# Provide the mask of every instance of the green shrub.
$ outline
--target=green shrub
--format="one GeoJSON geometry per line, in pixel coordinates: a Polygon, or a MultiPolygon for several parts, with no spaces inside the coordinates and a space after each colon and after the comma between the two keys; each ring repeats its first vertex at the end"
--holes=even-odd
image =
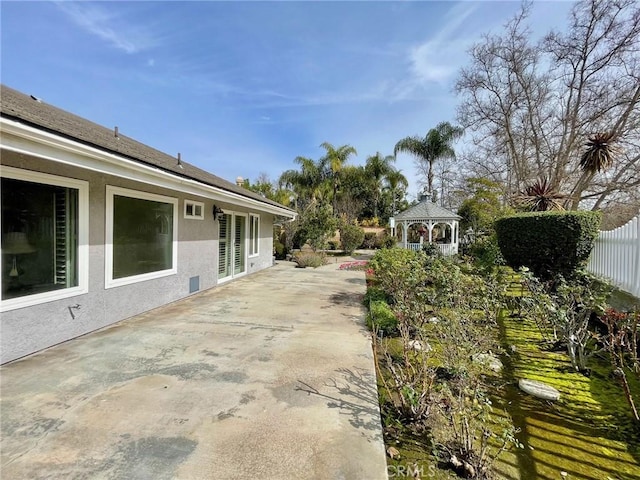
{"type": "Polygon", "coordinates": [[[394,247],[396,244],[396,239],[392,236],[385,232],[386,233],[382,236],[378,236],[376,237],[376,241],[375,248],[385,248],[389,249],[394,247]]]}
{"type": "Polygon", "coordinates": [[[432,257],[437,257],[442,256],[442,254],[437,244],[428,242],[423,244],[422,250],[427,256],[432,257]]]}
{"type": "Polygon", "coordinates": [[[506,264],[501,252],[495,233],[488,236],[483,236],[478,239],[468,247],[468,252],[473,258],[475,265],[483,272],[491,272],[495,267],[506,264]]]}
{"type": "Polygon", "coordinates": [[[280,241],[276,240],[274,240],[274,247],[276,259],[281,260],[285,259],[286,258],[287,250],[285,246],[280,241]]]}
{"type": "Polygon", "coordinates": [[[342,248],[347,254],[351,254],[358,246],[362,244],[365,234],[363,229],[355,225],[344,223],[340,228],[340,234],[341,238],[342,248]]]}
{"type": "Polygon", "coordinates": [[[299,249],[303,246],[306,241],[308,237],[307,232],[303,227],[299,227],[294,233],[292,237],[292,249],[299,249]]]}
{"type": "Polygon", "coordinates": [[[307,242],[314,251],[325,249],[328,241],[334,234],[337,226],[337,222],[329,208],[324,206],[318,206],[306,210],[301,214],[300,227],[296,233],[297,238],[294,238],[294,244],[297,239],[300,248],[307,242]]]}
{"type": "Polygon", "coordinates": [[[388,304],[383,300],[374,300],[369,305],[369,312],[367,316],[367,326],[373,331],[377,331],[382,333],[386,336],[394,335],[397,333],[398,325],[398,320],[388,304]]]}
{"type": "Polygon", "coordinates": [[[375,232],[365,232],[363,241],[362,242],[360,246],[360,248],[367,249],[372,249],[376,247],[377,240],[377,236],[375,232]]]}
{"type": "Polygon", "coordinates": [[[337,250],[339,244],[340,243],[334,240],[327,241],[328,249],[333,251],[337,250]]]}
{"type": "Polygon", "coordinates": [[[373,269],[377,281],[380,286],[387,294],[393,302],[397,302],[408,294],[415,291],[424,285],[427,279],[427,275],[425,270],[426,256],[423,252],[415,252],[410,250],[397,248],[387,249],[378,250],[368,265],[373,269]]]}
{"type": "Polygon", "coordinates": [[[303,268],[310,267],[316,268],[321,266],[327,264],[326,256],[322,253],[314,252],[297,252],[293,258],[293,261],[297,263],[299,268],[303,268]]]}
{"type": "Polygon", "coordinates": [[[371,302],[381,300],[387,302],[388,298],[385,292],[381,288],[373,286],[368,288],[365,294],[364,299],[364,303],[367,307],[371,302]]]}
{"type": "Polygon", "coordinates": [[[499,248],[506,261],[512,268],[527,267],[537,276],[544,279],[551,279],[561,275],[570,278],[577,269],[586,263],[599,231],[601,216],[600,212],[582,211],[569,211],[565,212],[531,212],[504,217],[497,220],[495,224],[499,248]]]}

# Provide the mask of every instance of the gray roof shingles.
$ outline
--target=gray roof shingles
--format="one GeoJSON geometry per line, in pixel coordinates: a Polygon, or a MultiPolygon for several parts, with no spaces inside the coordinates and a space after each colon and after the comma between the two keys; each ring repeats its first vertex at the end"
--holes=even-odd
{"type": "Polygon", "coordinates": [[[262,196],[183,161],[181,169],[178,165],[177,158],[164,153],[119,133],[117,137],[114,130],[106,128],[1,84],[0,97],[0,113],[2,117],[30,125],[36,128],[60,135],[107,152],[116,154],[179,176],[184,177],[256,200],[266,204],[292,210],[276,202],[267,199],[262,196]]]}
{"type": "Polygon", "coordinates": [[[460,216],[446,209],[435,204],[428,199],[422,199],[419,203],[396,215],[394,217],[396,221],[424,219],[441,220],[460,220],[460,216]]]}

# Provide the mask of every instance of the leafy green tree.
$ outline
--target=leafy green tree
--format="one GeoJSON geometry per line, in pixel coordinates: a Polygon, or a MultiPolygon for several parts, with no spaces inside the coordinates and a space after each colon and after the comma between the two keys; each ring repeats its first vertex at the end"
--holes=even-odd
{"type": "Polygon", "coordinates": [[[264,197],[279,203],[285,206],[290,206],[293,195],[293,191],[282,188],[270,180],[267,174],[261,173],[256,181],[253,184],[249,179],[245,180],[245,188],[261,195],[264,197]]]}
{"type": "Polygon", "coordinates": [[[368,206],[371,201],[370,186],[364,166],[345,166],[341,172],[341,184],[335,204],[335,212],[337,216],[351,222],[357,219],[361,219],[368,209],[368,206]]]}
{"type": "Polygon", "coordinates": [[[467,180],[466,185],[468,191],[472,192],[472,196],[463,201],[457,213],[462,217],[461,222],[461,229],[463,232],[471,227],[475,233],[484,232],[488,234],[493,233],[493,222],[499,217],[511,211],[511,210],[503,206],[500,199],[504,192],[504,188],[502,184],[488,179],[479,177],[475,177],[467,180]]]}
{"type": "Polygon", "coordinates": [[[300,235],[300,243],[303,244],[307,241],[314,251],[326,248],[329,237],[333,236],[336,230],[338,222],[333,216],[328,206],[322,205],[313,205],[301,214],[300,235]]]}
{"type": "Polygon", "coordinates": [[[365,171],[371,183],[373,199],[373,210],[374,217],[379,217],[379,204],[383,189],[383,181],[388,175],[394,171],[392,163],[395,162],[395,157],[390,155],[384,156],[378,152],[376,154],[368,157],[366,161],[365,171]]]}
{"type": "Polygon", "coordinates": [[[327,198],[328,192],[323,160],[316,161],[306,157],[298,156],[294,161],[301,166],[299,170],[292,169],[286,171],[281,174],[279,181],[281,188],[289,189],[294,192],[296,207],[301,211],[305,209],[310,205],[321,202],[327,198]]]}
{"type": "Polygon", "coordinates": [[[408,181],[400,170],[393,170],[386,175],[385,180],[385,190],[391,195],[391,216],[395,215],[397,211],[396,207],[399,200],[402,201],[405,197],[408,186],[408,181]]]}
{"type": "Polygon", "coordinates": [[[433,167],[436,161],[455,158],[455,151],[452,146],[453,142],[462,136],[464,130],[458,126],[454,126],[447,122],[441,122],[434,128],[429,131],[424,138],[418,136],[406,137],[397,142],[394,149],[394,155],[400,152],[408,153],[414,156],[416,160],[416,165],[421,172],[426,173],[427,187],[429,194],[433,194],[433,182],[434,178],[433,167]]]}
{"type": "Polygon", "coordinates": [[[332,200],[332,204],[334,208],[334,216],[336,213],[336,207],[337,195],[340,184],[340,173],[343,167],[347,162],[349,157],[352,155],[357,155],[356,149],[350,145],[343,145],[336,148],[328,142],[324,142],[320,145],[326,150],[326,155],[322,161],[325,162],[328,167],[328,174],[331,180],[333,193],[332,200]]]}

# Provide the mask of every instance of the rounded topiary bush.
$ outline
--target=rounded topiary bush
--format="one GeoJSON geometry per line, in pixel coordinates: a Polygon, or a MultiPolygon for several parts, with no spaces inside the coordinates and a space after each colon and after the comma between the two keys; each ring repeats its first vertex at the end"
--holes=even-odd
{"type": "Polygon", "coordinates": [[[340,229],[340,237],[343,249],[346,253],[351,254],[357,247],[361,245],[364,239],[365,234],[363,229],[355,225],[347,224],[343,224],[340,229]]]}
{"type": "Polygon", "coordinates": [[[508,265],[514,268],[527,267],[537,276],[544,279],[551,279],[560,275],[569,277],[587,261],[599,232],[601,217],[600,212],[584,211],[564,211],[560,212],[535,212],[518,214],[498,219],[495,224],[498,243],[501,252],[508,265]]]}

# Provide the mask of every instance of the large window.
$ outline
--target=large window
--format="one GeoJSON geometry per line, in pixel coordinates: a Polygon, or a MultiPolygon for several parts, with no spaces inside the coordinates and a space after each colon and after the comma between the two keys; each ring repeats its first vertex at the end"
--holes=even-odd
{"type": "Polygon", "coordinates": [[[250,215],[250,224],[249,247],[249,256],[257,256],[259,253],[259,241],[260,237],[259,230],[260,232],[259,220],[259,216],[255,215],[250,215]]]}
{"type": "Polygon", "coordinates": [[[106,287],[113,287],[177,273],[177,199],[163,196],[108,186],[107,191],[107,222],[106,287]]]}
{"type": "Polygon", "coordinates": [[[86,293],[88,282],[87,246],[88,218],[88,182],[7,167],[3,167],[1,183],[2,225],[2,261],[1,274],[2,310],[7,310],[86,293]]]}

